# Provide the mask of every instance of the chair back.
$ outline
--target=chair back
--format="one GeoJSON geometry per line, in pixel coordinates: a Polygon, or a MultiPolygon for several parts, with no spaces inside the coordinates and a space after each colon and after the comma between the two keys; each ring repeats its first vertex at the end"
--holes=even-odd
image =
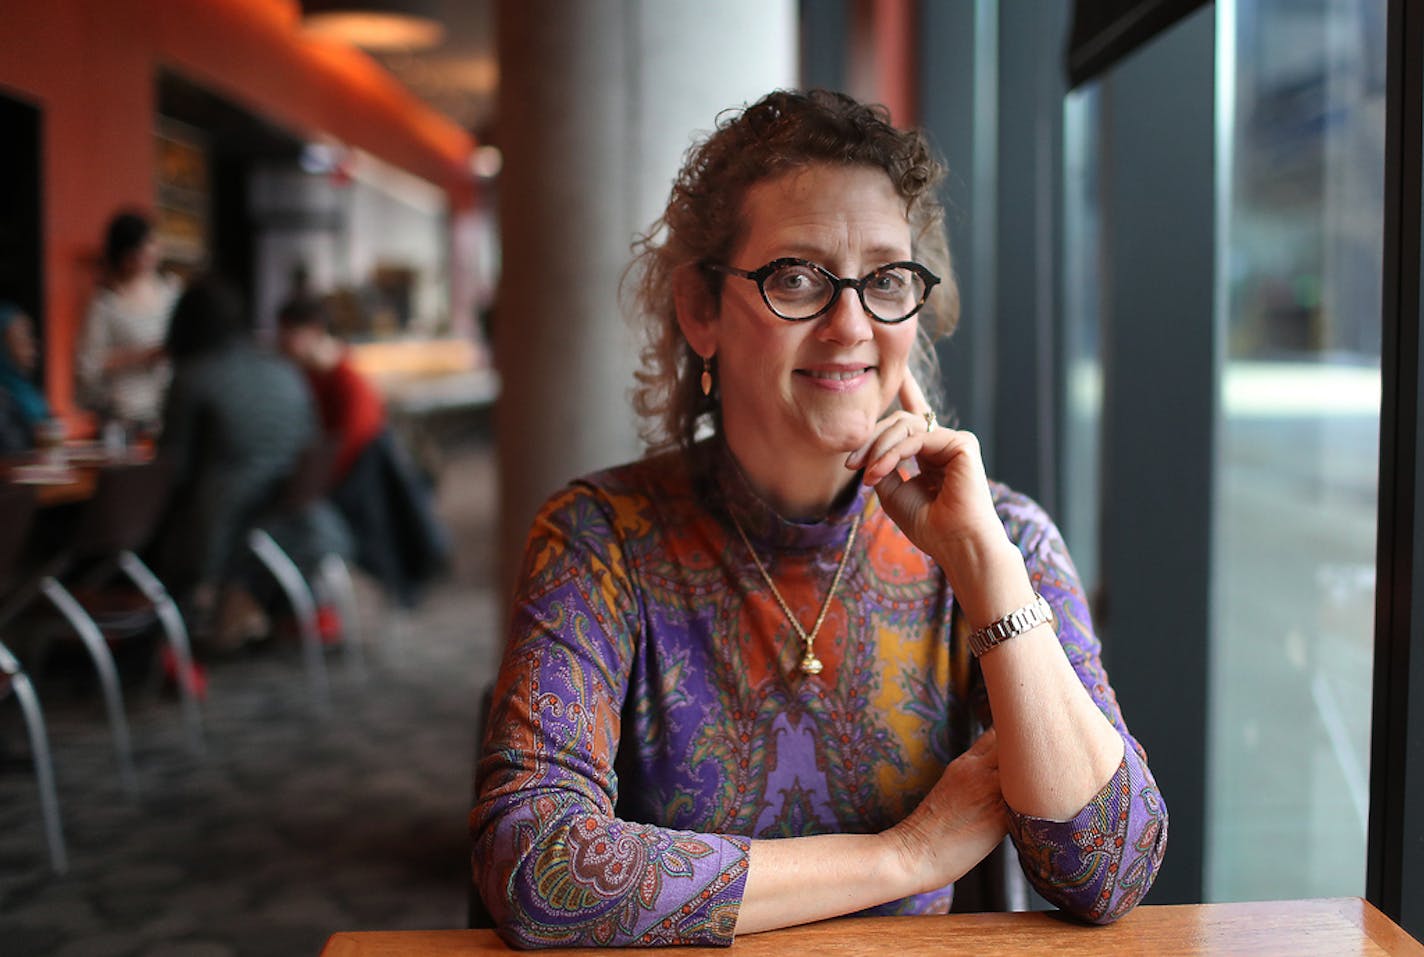
{"type": "Polygon", "coordinates": [[[164,460],[158,459],[150,462],[106,465],[99,470],[94,493],[78,518],[72,540],[74,554],[81,556],[109,555],[120,551],[141,549],[153,535],[167,505],[171,482],[171,466],[164,460]]]}
{"type": "Polygon", "coordinates": [[[338,449],[337,444],[329,438],[323,437],[314,441],[302,450],[287,477],[279,486],[274,503],[275,510],[280,514],[292,514],[323,498],[328,492],[338,449]]]}
{"type": "Polygon", "coordinates": [[[0,590],[14,578],[24,552],[36,507],[34,491],[30,486],[5,483],[0,485],[0,590]]]}

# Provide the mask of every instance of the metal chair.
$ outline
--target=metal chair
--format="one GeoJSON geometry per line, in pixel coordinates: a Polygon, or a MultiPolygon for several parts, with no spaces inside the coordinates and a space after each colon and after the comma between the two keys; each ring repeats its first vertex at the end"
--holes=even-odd
{"type": "MultiPolygon", "coordinates": [[[[25,722],[34,766],[51,866],[55,873],[62,874],[69,869],[54,781],[53,766],[42,710],[32,683],[9,648],[0,642],[0,701],[12,696],[17,700],[25,722]]],[[[4,519],[0,524],[0,595],[13,585],[18,575],[18,563],[32,524],[35,506],[32,489],[22,486],[0,485],[0,514],[4,519]]]]}
{"type": "Polygon", "coordinates": [[[105,465],[99,470],[93,496],[83,505],[65,542],[47,562],[30,591],[45,599],[83,645],[96,670],[118,760],[121,783],[130,794],[138,793],[130,735],[116,663],[109,645],[160,626],[178,672],[178,689],[189,748],[197,755],[204,751],[202,719],[195,687],[186,679],[194,669],[189,637],[177,604],[157,577],[136,554],[150,540],[165,507],[170,484],[170,467],[161,461],[105,465]],[[114,586],[122,578],[138,592],[114,586]]]}
{"type": "MultiPolygon", "coordinates": [[[[249,549],[280,587],[296,619],[304,664],[314,704],[320,713],[330,710],[330,685],[325,662],[325,653],[318,621],[318,605],[312,584],[297,563],[260,523],[246,534],[249,549]]],[[[264,522],[298,515],[324,497],[328,488],[336,451],[333,443],[324,440],[310,444],[300,455],[264,517],[264,522]]],[[[312,575],[333,598],[342,616],[343,625],[342,644],[349,668],[358,676],[365,675],[364,651],[358,626],[355,593],[348,566],[340,554],[321,555],[312,575]]]]}
{"type": "Polygon", "coordinates": [[[19,704],[26,726],[39,794],[45,834],[52,870],[57,874],[65,874],[69,867],[54,780],[53,765],[41,706],[32,684],[16,658],[4,644],[0,642],[0,701],[13,695],[19,704]]]}

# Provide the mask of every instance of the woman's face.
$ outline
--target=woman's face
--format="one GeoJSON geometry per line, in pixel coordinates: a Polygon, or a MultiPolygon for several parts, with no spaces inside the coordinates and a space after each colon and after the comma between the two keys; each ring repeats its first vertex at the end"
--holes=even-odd
{"type": "Polygon", "coordinates": [[[122,276],[128,278],[149,274],[157,270],[160,260],[159,244],[156,237],[150,234],[141,245],[131,251],[124,257],[120,271],[122,276]]]}
{"type": "Polygon", "coordinates": [[[38,350],[31,320],[27,316],[21,315],[12,320],[5,328],[4,337],[5,349],[15,366],[23,373],[27,375],[33,372],[38,360],[38,350]]]}
{"type": "MultiPolygon", "coordinates": [[[[917,318],[890,325],[871,319],[853,290],[844,290],[828,313],[808,321],[788,322],[771,313],[753,281],[726,276],[716,323],[716,357],[724,425],[730,442],[744,456],[763,459],[766,467],[784,467],[786,452],[848,453],[869,440],[872,428],[898,395],[917,332],[917,318]]],[[[883,264],[912,259],[912,234],[903,203],[885,172],[875,168],[815,165],[783,174],[750,187],[743,203],[744,237],[730,255],[728,265],[750,271],[782,256],[812,260],[840,277],[862,277],[883,264]]]]}

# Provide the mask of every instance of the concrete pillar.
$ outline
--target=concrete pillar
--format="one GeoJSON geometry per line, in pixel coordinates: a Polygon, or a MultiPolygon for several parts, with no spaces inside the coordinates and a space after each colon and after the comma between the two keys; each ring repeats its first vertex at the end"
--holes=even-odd
{"type": "Polygon", "coordinates": [[[499,197],[502,270],[493,326],[495,357],[504,385],[496,410],[501,506],[499,557],[503,595],[511,593],[531,519],[547,495],[582,473],[637,458],[642,450],[628,397],[637,363],[637,343],[619,300],[619,284],[630,258],[630,243],[662,209],[682,155],[697,131],[711,130],[718,112],[796,82],[796,0],[501,0],[497,8],[500,81],[497,140],[505,155],[499,197]]]}

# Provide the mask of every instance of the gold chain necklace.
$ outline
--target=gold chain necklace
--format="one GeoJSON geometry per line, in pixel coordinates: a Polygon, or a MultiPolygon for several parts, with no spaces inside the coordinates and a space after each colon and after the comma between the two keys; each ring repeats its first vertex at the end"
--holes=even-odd
{"type": "Polygon", "coordinates": [[[831,585],[810,632],[805,631],[776,587],[735,514],[729,510],[732,521],[762,578],[803,644],[804,650],[798,669],[805,675],[818,675],[823,669],[823,664],[814,651],[814,642],[827,614],[848,561],[863,513],[857,514],[851,525],[844,552],[837,566],[831,585]]]}

